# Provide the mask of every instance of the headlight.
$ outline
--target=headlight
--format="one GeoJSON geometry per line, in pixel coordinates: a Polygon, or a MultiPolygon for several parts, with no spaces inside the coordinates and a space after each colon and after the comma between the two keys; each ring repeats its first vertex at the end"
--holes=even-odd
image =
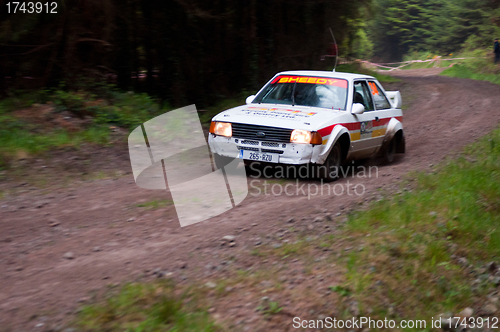
{"type": "Polygon", "coordinates": [[[312,136],[310,131],[296,129],[292,131],[291,138],[291,142],[298,143],[302,143],[309,144],[311,140],[312,136]]]}
{"type": "Polygon", "coordinates": [[[232,128],[231,123],[222,122],[218,122],[212,121],[210,127],[210,133],[217,135],[228,137],[232,137],[232,128]]]}
{"type": "Polygon", "coordinates": [[[322,143],[322,138],[320,134],[316,132],[311,132],[306,130],[294,129],[291,135],[291,142],[296,143],[312,144],[317,145],[321,145],[322,143]]]}

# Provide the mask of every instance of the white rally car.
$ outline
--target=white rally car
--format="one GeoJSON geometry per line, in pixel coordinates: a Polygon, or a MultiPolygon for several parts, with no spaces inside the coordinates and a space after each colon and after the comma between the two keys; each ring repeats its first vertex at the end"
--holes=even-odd
{"type": "Polygon", "coordinates": [[[391,163],[395,153],[405,153],[405,143],[402,121],[401,98],[399,91],[386,92],[374,77],[357,74],[322,71],[287,71],[276,74],[256,95],[248,97],[245,105],[223,111],[212,119],[208,141],[211,151],[216,155],[253,161],[299,165],[308,163],[321,165],[320,177],[329,180],[336,178],[338,169],[344,161],[371,157],[378,154],[391,163]]]}

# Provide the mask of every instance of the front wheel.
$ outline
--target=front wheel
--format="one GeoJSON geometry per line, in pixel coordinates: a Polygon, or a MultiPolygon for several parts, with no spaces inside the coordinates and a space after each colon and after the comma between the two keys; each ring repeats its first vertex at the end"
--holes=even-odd
{"type": "Polygon", "coordinates": [[[391,163],[394,161],[394,157],[396,152],[396,142],[395,138],[392,138],[385,150],[383,156],[385,163],[391,163]]]}
{"type": "Polygon", "coordinates": [[[318,174],[320,178],[328,182],[337,179],[340,173],[340,168],[342,164],[343,160],[342,153],[342,149],[338,141],[332,148],[324,164],[318,166],[318,174]]]}

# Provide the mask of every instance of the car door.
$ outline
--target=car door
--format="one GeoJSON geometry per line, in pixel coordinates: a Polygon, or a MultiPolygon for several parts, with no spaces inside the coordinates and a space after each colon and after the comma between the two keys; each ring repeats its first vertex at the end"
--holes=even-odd
{"type": "Polygon", "coordinates": [[[393,113],[392,107],[389,101],[379,83],[375,80],[368,80],[368,86],[370,90],[371,95],[373,99],[375,110],[372,112],[374,116],[373,124],[372,137],[376,148],[380,147],[383,142],[387,128],[389,122],[392,117],[393,113]]]}
{"type": "Polygon", "coordinates": [[[355,80],[353,86],[353,97],[352,102],[364,104],[365,110],[363,114],[353,114],[354,120],[356,121],[354,129],[351,133],[352,152],[355,153],[355,157],[358,158],[367,157],[374,153],[377,148],[376,143],[372,135],[373,131],[373,125],[376,115],[371,92],[367,82],[368,81],[364,80],[355,80]]]}

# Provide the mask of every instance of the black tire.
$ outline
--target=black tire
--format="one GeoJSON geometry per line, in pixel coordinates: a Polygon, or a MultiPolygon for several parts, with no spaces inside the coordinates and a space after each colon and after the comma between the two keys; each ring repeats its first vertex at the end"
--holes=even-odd
{"type": "Polygon", "coordinates": [[[342,147],[338,141],[332,148],[324,164],[319,166],[319,178],[327,182],[333,181],[339,177],[340,172],[340,168],[343,162],[342,147]]]}
{"type": "Polygon", "coordinates": [[[403,133],[401,133],[400,137],[399,142],[396,148],[396,153],[405,153],[406,149],[405,144],[405,137],[403,133]]]}
{"type": "Polygon", "coordinates": [[[384,162],[388,164],[393,162],[394,161],[394,157],[396,153],[396,142],[395,138],[392,138],[385,150],[383,156],[384,162]]]}

